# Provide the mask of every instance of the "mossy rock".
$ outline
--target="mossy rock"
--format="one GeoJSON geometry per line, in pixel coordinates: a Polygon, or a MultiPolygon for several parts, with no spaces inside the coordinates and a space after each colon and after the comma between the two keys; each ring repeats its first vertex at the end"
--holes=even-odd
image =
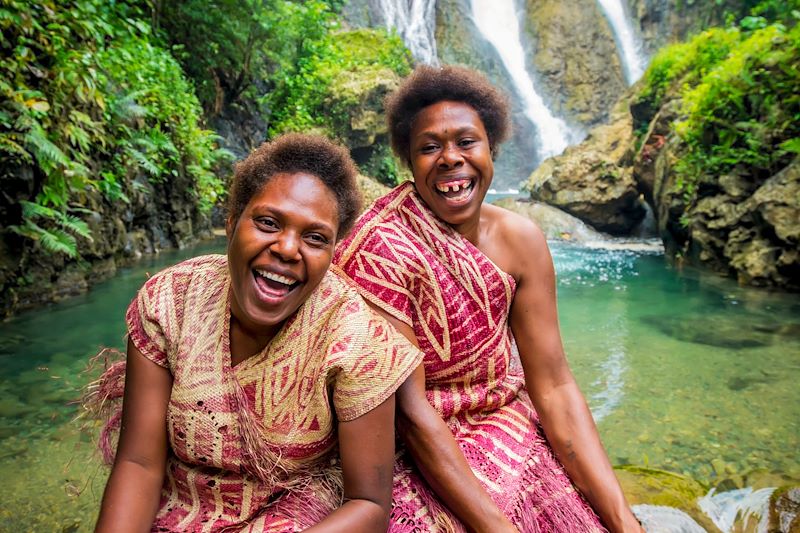
{"type": "Polygon", "coordinates": [[[709,532],[716,533],[720,531],[698,506],[697,500],[707,494],[708,488],[699,482],[686,476],[662,470],[629,465],[615,467],[616,475],[630,504],[634,505],[645,504],[672,507],[683,511],[709,532]]]}
{"type": "Polygon", "coordinates": [[[369,177],[360,175],[358,177],[358,184],[363,196],[364,202],[363,206],[365,209],[371,205],[376,199],[388,193],[390,189],[384,185],[369,177]]]}

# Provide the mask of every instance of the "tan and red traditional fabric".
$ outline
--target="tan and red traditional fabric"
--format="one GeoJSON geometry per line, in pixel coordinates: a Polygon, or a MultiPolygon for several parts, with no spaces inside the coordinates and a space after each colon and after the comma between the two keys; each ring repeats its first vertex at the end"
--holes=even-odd
{"type": "MultiPolygon", "coordinates": [[[[436,217],[417,194],[411,182],[401,185],[376,202],[360,219],[348,238],[339,245],[333,261],[358,285],[363,296],[413,328],[424,355],[427,399],[448,424],[476,476],[505,514],[524,532],[604,532],[596,516],[572,484],[545,439],[536,414],[524,388],[524,377],[518,364],[512,364],[512,337],[508,319],[516,282],[446,223],[436,217]]],[[[463,530],[461,523],[438,503],[405,454],[396,465],[390,532],[463,530]]]]}
{"type": "Polygon", "coordinates": [[[229,342],[230,315],[229,280],[226,256],[211,255],[192,259],[163,271],[148,280],[130,306],[126,315],[131,342],[149,359],[171,371],[174,380],[166,418],[170,446],[167,474],[153,531],[299,531],[314,524],[341,503],[341,472],[337,470],[335,420],[350,421],[373,409],[391,395],[421,361],[421,353],[368,307],[351,284],[329,271],[317,289],[262,352],[232,367],[229,342]]]}

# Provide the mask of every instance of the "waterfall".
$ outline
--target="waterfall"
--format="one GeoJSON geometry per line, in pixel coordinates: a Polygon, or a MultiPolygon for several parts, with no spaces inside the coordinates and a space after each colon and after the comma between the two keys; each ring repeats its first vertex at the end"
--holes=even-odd
{"type": "Polygon", "coordinates": [[[436,19],[435,12],[436,0],[377,0],[377,5],[383,17],[387,29],[395,29],[401,37],[415,59],[420,62],[432,65],[439,65],[435,37],[435,25],[436,19]]]}
{"type": "Polygon", "coordinates": [[[597,0],[612,28],[619,49],[626,81],[630,85],[637,81],[643,74],[647,64],[647,60],[643,54],[643,46],[634,30],[630,20],[623,5],[623,0],[597,0]]]}
{"type": "Polygon", "coordinates": [[[520,23],[513,0],[471,0],[472,17],[475,24],[483,36],[497,51],[523,102],[525,115],[537,130],[539,143],[538,161],[561,153],[577,135],[572,135],[565,122],[552,114],[535,88],[533,80],[527,71],[524,51],[520,35],[520,23]]]}

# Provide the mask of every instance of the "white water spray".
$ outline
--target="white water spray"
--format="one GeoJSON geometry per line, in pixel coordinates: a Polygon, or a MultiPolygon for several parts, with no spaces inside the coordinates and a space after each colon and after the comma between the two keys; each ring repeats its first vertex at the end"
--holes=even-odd
{"type": "Polygon", "coordinates": [[[636,82],[643,74],[648,60],[644,57],[642,44],[635,32],[621,0],[597,0],[607,19],[612,27],[621,57],[626,81],[630,85],[636,82]]]}
{"type": "Polygon", "coordinates": [[[537,129],[540,149],[539,160],[559,154],[568,146],[573,136],[565,122],[552,114],[534,87],[534,83],[526,68],[525,55],[520,36],[519,21],[513,0],[471,0],[472,15],[474,22],[483,36],[497,51],[517,90],[523,101],[526,116],[537,129]]]}
{"type": "Polygon", "coordinates": [[[396,30],[416,60],[426,64],[435,65],[439,64],[435,38],[435,12],[436,0],[378,0],[377,3],[383,16],[387,28],[396,30]]]}
{"type": "Polygon", "coordinates": [[[713,489],[704,497],[698,500],[699,507],[709,516],[717,527],[725,533],[732,533],[735,523],[738,517],[744,522],[750,517],[757,519],[756,533],[767,533],[769,509],[769,499],[776,488],[767,488],[756,490],[749,487],[730,491],[718,493],[713,489]]]}

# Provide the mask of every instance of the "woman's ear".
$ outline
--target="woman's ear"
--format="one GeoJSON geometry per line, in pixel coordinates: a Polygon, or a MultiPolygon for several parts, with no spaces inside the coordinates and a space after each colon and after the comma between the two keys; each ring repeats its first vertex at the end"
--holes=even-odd
{"type": "Polygon", "coordinates": [[[236,223],[236,222],[233,217],[233,215],[229,215],[226,220],[226,225],[225,227],[227,239],[230,240],[234,231],[236,223]]]}

